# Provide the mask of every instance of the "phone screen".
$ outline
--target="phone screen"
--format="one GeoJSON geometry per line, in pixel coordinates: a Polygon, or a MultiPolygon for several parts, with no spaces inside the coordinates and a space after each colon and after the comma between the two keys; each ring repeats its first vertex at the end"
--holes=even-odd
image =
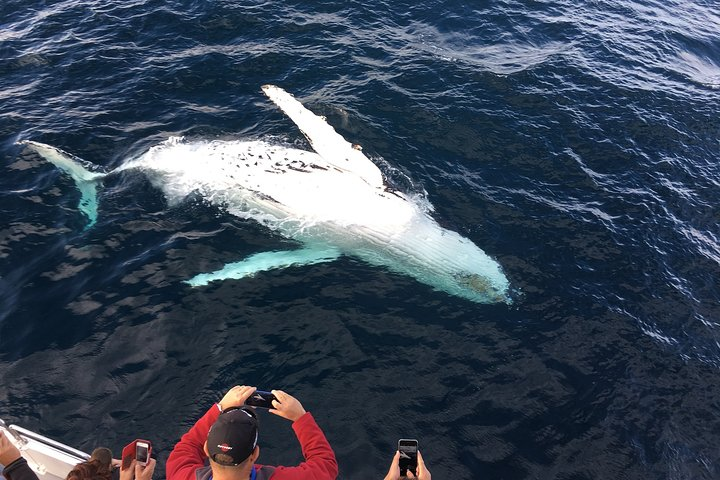
{"type": "Polygon", "coordinates": [[[270,409],[273,408],[272,401],[277,399],[271,392],[256,390],[245,402],[246,405],[257,407],[270,409]]]}
{"type": "Polygon", "coordinates": [[[146,465],[148,461],[149,455],[149,446],[147,443],[138,441],[136,444],[136,453],[135,455],[136,461],[142,465],[146,465]]]}
{"type": "Polygon", "coordinates": [[[406,476],[408,469],[415,475],[417,475],[417,461],[418,441],[415,439],[400,439],[398,442],[398,450],[400,453],[399,463],[401,476],[406,476]]]}

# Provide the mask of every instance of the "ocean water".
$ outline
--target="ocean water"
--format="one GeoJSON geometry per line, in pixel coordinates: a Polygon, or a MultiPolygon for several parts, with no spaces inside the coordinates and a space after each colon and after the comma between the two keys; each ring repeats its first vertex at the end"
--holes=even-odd
{"type": "MultiPolygon", "coordinates": [[[[342,479],[383,478],[399,438],[417,438],[430,470],[437,479],[707,479],[720,477],[720,208],[720,9],[715,1],[384,1],[314,2],[107,0],[5,1],[0,7],[0,417],[86,451],[103,444],[117,452],[134,437],[151,439],[159,463],[155,478],[163,478],[165,458],[184,431],[233,384],[283,389],[297,397],[316,417],[336,451],[342,479]],[[72,180],[16,142],[28,139],[50,144],[109,170],[173,135],[196,139],[265,139],[310,149],[300,132],[259,90],[267,82],[284,87],[377,162],[392,185],[429,201],[440,224],[472,240],[500,263],[514,290],[513,304],[479,304],[439,292],[412,279],[348,258],[192,288],[182,281],[261,251],[289,248],[293,244],[255,222],[242,220],[193,197],[174,206],[140,174],[129,172],[108,179],[100,192],[98,224],[87,230],[72,180]]],[[[260,464],[296,464],[302,456],[287,421],[263,414],[260,464]]]]}

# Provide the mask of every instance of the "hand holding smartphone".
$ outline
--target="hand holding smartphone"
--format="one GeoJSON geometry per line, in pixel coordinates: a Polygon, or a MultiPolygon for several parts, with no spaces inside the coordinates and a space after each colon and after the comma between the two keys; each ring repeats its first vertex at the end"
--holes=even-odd
{"type": "Polygon", "coordinates": [[[400,453],[399,464],[401,476],[407,476],[407,470],[411,471],[417,477],[417,463],[418,441],[415,439],[400,439],[398,442],[398,450],[400,453]]]}
{"type": "Polygon", "coordinates": [[[273,409],[272,401],[276,399],[275,395],[270,392],[257,390],[245,401],[245,405],[269,409],[273,409]]]}
{"type": "Polygon", "coordinates": [[[122,451],[121,462],[121,470],[127,470],[131,465],[133,460],[135,460],[142,465],[146,465],[150,457],[152,447],[151,446],[151,442],[147,440],[137,439],[124,447],[122,451]]]}

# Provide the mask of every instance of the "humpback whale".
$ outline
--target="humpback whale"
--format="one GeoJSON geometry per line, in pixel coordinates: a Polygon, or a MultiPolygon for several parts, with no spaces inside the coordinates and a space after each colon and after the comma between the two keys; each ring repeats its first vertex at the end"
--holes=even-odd
{"type": "Polygon", "coordinates": [[[79,209],[89,219],[85,228],[91,228],[98,218],[98,190],[104,178],[122,171],[139,170],[163,193],[171,207],[193,193],[241,218],[258,221],[273,231],[300,244],[295,250],[260,252],[209,273],[200,273],[186,282],[195,287],[225,279],[240,279],[267,270],[332,261],[344,255],[411,277],[435,289],[479,303],[511,302],[508,280],[499,264],[470,240],[453,231],[441,227],[430,215],[428,206],[387,185],[380,169],[356,147],[339,134],[321,117],[310,111],[292,95],[277,86],[265,85],[262,90],[299,128],[308,140],[314,152],[262,140],[186,140],[181,137],[173,137],[124,162],[114,170],[107,172],[92,164],[52,146],[29,140],[20,142],[73,178],[81,195],[79,209]]]}

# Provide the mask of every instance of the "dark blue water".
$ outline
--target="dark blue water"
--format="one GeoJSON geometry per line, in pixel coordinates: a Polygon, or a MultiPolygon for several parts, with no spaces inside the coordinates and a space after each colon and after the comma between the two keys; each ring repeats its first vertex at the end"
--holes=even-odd
{"type": "MultiPolygon", "coordinates": [[[[164,460],[184,430],[233,384],[286,389],[315,414],[338,455],[342,479],[383,477],[399,437],[416,437],[430,469],[437,479],[707,479],[720,477],[720,227],[720,11],[715,1],[540,1],[310,2],[6,0],[0,4],[0,417],[86,450],[105,444],[117,452],[134,437],[150,438],[160,462],[156,478],[164,477],[164,460]],[[499,261],[518,295],[513,305],[480,305],[436,291],[414,280],[350,259],[191,288],[181,281],[260,251],[288,247],[286,241],[259,225],[192,199],[174,207],[140,174],[127,173],[109,180],[100,194],[99,224],[86,231],[72,180],[15,142],[26,138],[54,145],[108,169],[174,134],[194,138],[268,138],[303,143],[302,134],[259,91],[266,82],[286,88],[374,159],[400,188],[426,193],[439,223],[466,236],[499,261]]],[[[287,422],[267,415],[263,419],[261,463],[295,463],[301,456],[287,422]]]]}

